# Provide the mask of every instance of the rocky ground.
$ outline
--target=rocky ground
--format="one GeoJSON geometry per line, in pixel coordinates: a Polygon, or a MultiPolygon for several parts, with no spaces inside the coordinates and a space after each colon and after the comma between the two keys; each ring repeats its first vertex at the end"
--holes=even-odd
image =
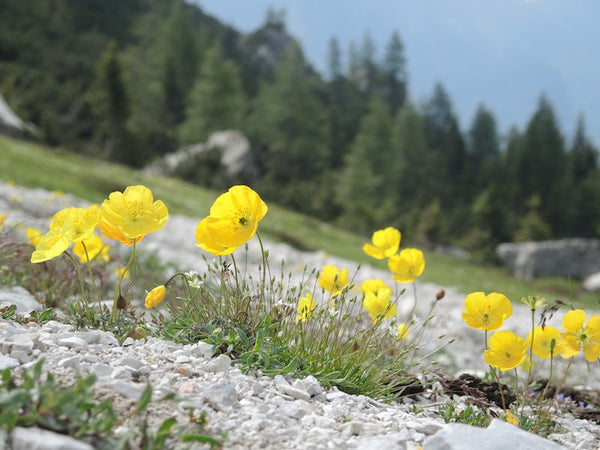
{"type": "MultiPolygon", "coordinates": [[[[78,375],[95,374],[104,396],[113,396],[123,416],[122,427],[127,427],[132,408],[147,381],[152,383],[157,398],[168,392],[177,393],[177,401],[152,404],[152,416],[156,423],[172,414],[185,422],[188,407],[207,412],[209,432],[218,435],[226,433],[224,448],[321,448],[401,449],[420,448],[553,448],[552,443],[498,420],[486,429],[444,423],[436,412],[439,405],[450,399],[439,387],[416,397],[392,404],[385,404],[363,396],[352,396],[333,389],[326,390],[312,377],[300,380],[264,376],[260,372],[243,374],[225,355],[213,358],[211,348],[203,343],[184,346],[154,339],[135,341],[129,339],[121,346],[111,334],[98,331],[82,331],[57,322],[23,325],[4,320],[0,325],[0,368],[19,368],[31,366],[40,358],[46,359],[45,368],[66,382],[78,375]]],[[[423,354],[452,338],[454,342],[430,357],[451,377],[463,372],[482,373],[485,369],[482,353],[482,334],[466,327],[461,318],[465,295],[445,285],[445,297],[439,302],[423,343],[423,354]]],[[[185,270],[201,270],[205,263],[192,235],[203,212],[195,219],[172,215],[165,229],[146,237],[139,248],[146,252],[155,252],[162,263],[170,262],[185,270]]],[[[7,226],[21,224],[46,229],[48,218],[58,209],[83,203],[67,195],[53,195],[47,192],[0,184],[0,212],[7,213],[7,226]]],[[[357,264],[320,253],[300,252],[284,244],[268,242],[272,272],[281,270],[275,262],[285,261],[284,269],[299,278],[303,265],[319,268],[326,263],[354,270],[357,264]]],[[[600,427],[592,421],[574,418],[569,412],[554,416],[564,431],[548,437],[567,448],[600,448],[600,427]]],[[[48,435],[30,429],[17,431],[13,437],[13,448],[77,448],[74,443],[51,447],[48,435]]],[[[592,366],[590,371],[582,357],[571,370],[569,385],[599,389],[598,369],[592,366]]],[[[418,306],[417,316],[423,319],[441,286],[419,283],[417,287],[418,306]]],[[[18,303],[26,310],[34,299],[24,289],[4,287],[0,292],[0,302],[18,303]]],[[[524,335],[528,331],[529,313],[512,298],[516,311],[505,327],[524,335]]],[[[392,282],[388,274],[372,267],[362,266],[354,282],[376,277],[392,282]]],[[[251,241],[244,267],[254,271],[261,258],[258,243],[251,241]]],[[[408,289],[399,305],[400,315],[407,316],[412,306],[412,290],[408,289]]],[[[465,400],[455,396],[454,401],[460,404],[465,400]]],[[[552,324],[561,325],[559,316],[552,324]]]]}

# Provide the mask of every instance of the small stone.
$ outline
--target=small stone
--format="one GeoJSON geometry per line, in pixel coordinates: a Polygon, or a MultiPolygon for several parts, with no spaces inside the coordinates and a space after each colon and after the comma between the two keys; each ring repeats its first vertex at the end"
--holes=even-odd
{"type": "Polygon", "coordinates": [[[127,337],[122,344],[123,347],[128,347],[134,345],[136,341],[131,337],[127,337]]]}
{"type": "Polygon", "coordinates": [[[352,421],[347,423],[342,427],[342,434],[345,436],[357,436],[361,434],[363,432],[363,428],[362,424],[356,421],[352,421]]]}
{"type": "Polygon", "coordinates": [[[300,380],[295,380],[292,386],[295,388],[303,390],[308,393],[312,397],[321,394],[323,390],[320,384],[316,378],[312,375],[300,380]]]}
{"type": "Polygon", "coordinates": [[[133,369],[126,367],[121,367],[116,369],[112,372],[111,377],[113,379],[123,379],[128,380],[132,379],[132,377],[133,369]]]}
{"type": "Polygon", "coordinates": [[[133,384],[122,380],[116,380],[111,384],[114,390],[126,397],[130,399],[136,400],[140,398],[141,392],[139,388],[133,384]]]}
{"type": "Polygon", "coordinates": [[[57,344],[63,346],[70,348],[75,348],[87,349],[88,346],[86,342],[82,339],[74,336],[69,336],[71,337],[61,338],[57,340],[57,344]]]}
{"type": "Polygon", "coordinates": [[[224,372],[228,370],[231,364],[231,360],[229,356],[225,355],[219,355],[219,356],[209,361],[206,366],[205,370],[216,373],[220,372],[224,372]]]}
{"type": "Polygon", "coordinates": [[[285,415],[294,419],[300,419],[304,416],[310,412],[310,406],[306,403],[299,401],[295,401],[291,402],[287,402],[282,405],[280,409],[285,415]]]}
{"type": "Polygon", "coordinates": [[[200,341],[190,346],[185,346],[184,348],[189,355],[197,357],[212,358],[214,354],[215,350],[213,345],[200,341]]]}
{"type": "Polygon", "coordinates": [[[65,435],[34,427],[17,427],[11,432],[12,450],[94,450],[92,446],[86,443],[65,435]]]}
{"type": "Polygon", "coordinates": [[[187,394],[194,393],[195,391],[195,384],[191,382],[183,382],[179,385],[178,390],[178,392],[187,394]]]}
{"type": "Polygon", "coordinates": [[[295,399],[298,399],[306,401],[310,401],[311,397],[308,393],[303,390],[295,388],[289,385],[285,386],[286,385],[283,385],[279,387],[280,391],[288,395],[289,395],[295,399]]]}
{"type": "Polygon", "coordinates": [[[78,371],[80,370],[80,357],[78,356],[71,356],[73,357],[68,357],[63,359],[58,362],[58,366],[60,367],[64,367],[71,368],[78,371]]]}
{"type": "Polygon", "coordinates": [[[0,355],[0,370],[9,369],[16,367],[18,367],[21,363],[17,359],[10,357],[2,355],[0,355]]]}
{"type": "Polygon", "coordinates": [[[30,352],[20,351],[14,351],[14,349],[11,353],[11,357],[16,359],[22,364],[29,362],[31,360],[30,356],[30,352]]]}
{"type": "Polygon", "coordinates": [[[144,363],[136,359],[132,358],[124,358],[115,365],[120,366],[126,366],[136,370],[139,369],[145,365],[144,363]]]}
{"type": "Polygon", "coordinates": [[[239,407],[238,394],[234,387],[226,383],[220,383],[210,386],[205,392],[206,402],[217,411],[229,412],[239,407]]]}
{"type": "Polygon", "coordinates": [[[92,366],[92,373],[98,378],[110,377],[112,373],[113,369],[111,366],[101,363],[99,363],[92,366]]]}

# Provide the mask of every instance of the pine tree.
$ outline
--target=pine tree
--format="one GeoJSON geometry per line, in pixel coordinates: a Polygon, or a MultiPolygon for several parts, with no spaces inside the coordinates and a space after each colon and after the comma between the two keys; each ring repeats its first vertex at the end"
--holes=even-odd
{"type": "Polygon", "coordinates": [[[388,107],[378,96],[373,95],[369,104],[369,112],[363,119],[358,133],[346,158],[345,166],[339,178],[337,191],[339,202],[344,208],[343,221],[345,225],[361,231],[367,232],[374,227],[382,227],[391,214],[394,191],[393,186],[395,179],[393,155],[391,148],[392,121],[388,107]]]}
{"type": "Polygon", "coordinates": [[[325,116],[323,112],[323,105],[314,92],[314,78],[307,76],[306,65],[300,49],[295,46],[289,46],[287,55],[280,63],[272,83],[264,84],[253,104],[250,129],[252,142],[265,175],[262,180],[261,189],[265,196],[303,212],[315,212],[311,203],[321,203],[318,198],[324,194],[323,190],[314,180],[328,167],[328,154],[325,135],[325,116]],[[307,197],[312,201],[306,202],[307,197]]]}
{"type": "Polygon", "coordinates": [[[500,150],[499,137],[497,132],[496,121],[492,113],[481,104],[477,110],[469,131],[468,148],[467,172],[468,186],[470,187],[469,198],[473,198],[483,189],[501,177],[502,175],[499,165],[500,159],[500,150]]]}
{"type": "Polygon", "coordinates": [[[575,181],[583,179],[591,172],[597,169],[597,163],[598,151],[586,136],[585,127],[585,121],[582,115],[578,120],[575,136],[573,142],[570,152],[570,172],[575,181]]]}
{"type": "Polygon", "coordinates": [[[191,93],[189,104],[186,114],[187,118],[180,128],[179,132],[180,138],[183,143],[199,142],[205,140],[211,132],[226,129],[236,129],[240,128],[245,111],[246,102],[241,83],[241,79],[237,67],[231,62],[223,59],[219,48],[215,47],[207,52],[198,78],[191,93]]]}
{"type": "Polygon", "coordinates": [[[408,78],[406,70],[406,61],[404,53],[404,46],[399,35],[395,30],[391,37],[387,47],[383,68],[383,96],[390,105],[393,115],[403,105],[406,98],[407,86],[408,78]]]}
{"type": "Polygon", "coordinates": [[[92,107],[99,122],[97,137],[102,141],[107,158],[114,159],[130,163],[135,163],[136,159],[125,146],[126,134],[126,122],[130,113],[129,99],[126,90],[120,61],[118,55],[118,43],[112,39],[108,45],[106,50],[102,55],[98,67],[95,88],[92,97],[92,107]]]}
{"type": "Polygon", "coordinates": [[[330,80],[334,81],[338,79],[342,76],[341,51],[338,40],[334,37],[332,37],[329,42],[328,53],[327,57],[328,67],[328,75],[330,80]]]}

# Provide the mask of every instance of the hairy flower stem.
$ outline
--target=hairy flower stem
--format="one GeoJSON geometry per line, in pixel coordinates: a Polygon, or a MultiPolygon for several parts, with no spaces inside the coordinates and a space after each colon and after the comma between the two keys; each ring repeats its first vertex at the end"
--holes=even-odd
{"type": "Polygon", "coordinates": [[[572,356],[569,361],[569,363],[566,368],[562,378],[557,387],[553,397],[553,402],[555,402],[558,394],[560,390],[564,384],[566,380],[568,372],[573,362],[574,358],[574,356],[572,356]]]}
{"type": "Polygon", "coordinates": [[[65,253],[75,266],[77,272],[80,288],[82,298],[87,306],[88,302],[87,301],[87,296],[85,290],[81,269],[79,264],[73,257],[69,252],[65,252],[65,253]]]}
{"type": "MultiPolygon", "coordinates": [[[[112,309],[111,318],[113,322],[116,320],[117,314],[117,304],[118,300],[121,295],[121,285],[125,275],[129,270],[135,259],[136,248],[136,244],[134,239],[132,246],[132,251],[129,259],[125,267],[120,276],[116,286],[115,291],[112,309]]],[[[125,292],[125,295],[131,286],[135,281],[137,274],[137,265],[134,265],[134,273],[132,279],[125,292]]]]}
{"type": "Polygon", "coordinates": [[[101,300],[100,296],[95,280],[91,266],[91,263],[85,242],[82,241],[82,245],[85,253],[87,264],[92,284],[98,303],[99,307],[99,311],[101,311],[101,300]]]}
{"type": "Polygon", "coordinates": [[[518,411],[520,401],[519,398],[519,392],[518,379],[518,375],[516,367],[514,368],[515,386],[515,391],[516,405],[516,409],[514,410],[518,411]]]}
{"type": "Polygon", "coordinates": [[[545,397],[545,395],[550,384],[552,379],[553,373],[553,361],[554,359],[553,350],[551,350],[550,357],[550,362],[549,377],[547,382],[543,390],[540,399],[540,403],[545,397]]]}
{"type": "Polygon", "coordinates": [[[262,239],[259,232],[257,230],[256,235],[258,237],[259,243],[261,249],[262,261],[262,274],[260,288],[260,294],[261,302],[264,298],[264,294],[266,282],[267,268],[267,255],[265,251],[262,239]]]}
{"type": "Polygon", "coordinates": [[[411,320],[415,313],[417,308],[417,294],[416,281],[413,281],[412,285],[413,291],[413,306],[409,315],[409,318],[407,319],[411,320]]]}
{"type": "Polygon", "coordinates": [[[531,339],[529,351],[529,363],[527,381],[526,385],[526,389],[528,389],[530,385],[532,376],[532,372],[533,360],[532,358],[533,354],[533,348],[535,337],[535,319],[534,321],[535,313],[535,308],[531,308],[531,339]]]}
{"type": "Polygon", "coordinates": [[[500,380],[500,379],[494,368],[491,365],[490,368],[497,382],[499,389],[501,397],[502,405],[504,410],[507,410],[507,406],[506,403],[505,398],[500,380]]]}

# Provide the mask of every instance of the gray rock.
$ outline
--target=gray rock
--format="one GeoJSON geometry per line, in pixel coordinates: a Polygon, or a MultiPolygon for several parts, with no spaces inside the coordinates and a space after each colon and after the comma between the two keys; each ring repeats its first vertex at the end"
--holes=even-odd
{"type": "Polygon", "coordinates": [[[0,355],[0,370],[9,369],[16,367],[20,366],[21,365],[20,361],[14,358],[3,355],[0,355]]]}
{"type": "Polygon", "coordinates": [[[210,386],[205,392],[206,398],[206,402],[217,411],[229,412],[239,407],[238,394],[234,387],[227,383],[220,383],[210,386]]]}
{"type": "Polygon", "coordinates": [[[130,399],[136,400],[140,398],[141,394],[141,389],[137,386],[132,383],[126,381],[120,380],[114,380],[111,384],[115,391],[130,399]]]}
{"type": "Polygon", "coordinates": [[[34,296],[30,294],[27,290],[20,286],[13,286],[15,287],[3,288],[0,289],[0,307],[6,306],[12,304],[16,305],[18,313],[27,313],[32,311],[41,312],[43,309],[42,305],[36,300],[34,296]]]}
{"type": "Polygon", "coordinates": [[[214,373],[223,372],[227,371],[230,367],[231,363],[231,358],[226,355],[219,355],[219,356],[209,361],[206,366],[206,370],[214,373]]]}
{"type": "Polygon", "coordinates": [[[46,430],[33,427],[29,428],[20,427],[16,427],[11,434],[13,450],[94,450],[92,446],[86,443],[77,440],[71,437],[56,433],[46,430]]]}
{"type": "Polygon", "coordinates": [[[70,348],[79,349],[77,348],[84,349],[88,347],[88,346],[85,340],[75,336],[68,336],[70,337],[61,338],[56,341],[60,345],[70,348]]]}
{"type": "Polygon", "coordinates": [[[527,242],[519,243],[504,243],[499,245],[496,250],[497,255],[513,273],[517,277],[529,280],[540,277],[549,276],[569,276],[576,279],[583,279],[595,273],[600,272],[600,241],[596,239],[563,239],[555,241],[527,242]]]}
{"type": "Polygon", "coordinates": [[[502,450],[506,449],[517,450],[557,450],[562,448],[559,444],[527,432],[500,419],[494,419],[488,428],[482,428],[456,423],[449,424],[432,436],[428,437],[423,444],[424,450],[502,450]]]}

